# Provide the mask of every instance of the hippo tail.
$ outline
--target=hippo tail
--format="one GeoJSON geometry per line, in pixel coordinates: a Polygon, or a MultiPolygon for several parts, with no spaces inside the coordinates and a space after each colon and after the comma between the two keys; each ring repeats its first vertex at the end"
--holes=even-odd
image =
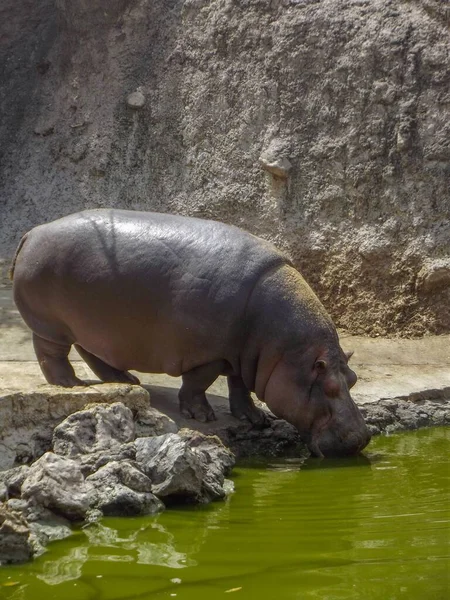
{"type": "Polygon", "coordinates": [[[13,282],[15,267],[16,261],[19,254],[28,236],[27,232],[21,239],[18,246],[16,251],[10,268],[8,272],[9,279],[13,282]]]}

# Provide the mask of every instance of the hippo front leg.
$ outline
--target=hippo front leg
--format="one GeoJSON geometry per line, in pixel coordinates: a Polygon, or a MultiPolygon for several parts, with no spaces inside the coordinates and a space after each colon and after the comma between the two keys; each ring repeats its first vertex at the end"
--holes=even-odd
{"type": "Polygon", "coordinates": [[[227,377],[229,390],[230,409],[233,416],[241,420],[248,420],[256,428],[261,429],[270,425],[269,419],[265,412],[259,408],[255,406],[249,390],[246,386],[240,375],[233,375],[227,377]]]}
{"type": "Polygon", "coordinates": [[[193,418],[201,422],[216,420],[214,412],[206,398],[205,392],[223,371],[226,367],[225,361],[219,360],[208,364],[197,367],[183,374],[182,377],[183,384],[179,392],[180,412],[186,418],[193,418]]]}

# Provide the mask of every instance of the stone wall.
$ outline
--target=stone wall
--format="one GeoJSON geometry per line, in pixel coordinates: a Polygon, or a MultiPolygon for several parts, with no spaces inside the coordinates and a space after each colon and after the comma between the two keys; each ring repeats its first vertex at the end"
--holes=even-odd
{"type": "Polygon", "coordinates": [[[180,0],[3,0],[0,10],[0,215],[0,258],[9,258],[22,233],[36,224],[87,207],[112,206],[175,212],[233,222],[275,242],[291,255],[339,325],[355,333],[416,335],[450,330],[450,118],[450,10],[440,0],[180,0]]]}

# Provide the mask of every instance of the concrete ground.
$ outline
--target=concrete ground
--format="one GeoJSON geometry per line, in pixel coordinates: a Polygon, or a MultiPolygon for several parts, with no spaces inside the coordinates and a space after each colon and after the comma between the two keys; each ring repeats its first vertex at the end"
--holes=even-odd
{"type": "MultiPolygon", "coordinates": [[[[356,402],[361,404],[375,402],[384,399],[398,398],[415,400],[419,398],[450,399],[450,335],[434,336],[413,340],[403,339],[369,338],[341,334],[341,343],[344,350],[354,350],[355,354],[351,360],[351,366],[356,372],[359,379],[352,393],[356,402]]],[[[11,289],[7,284],[0,287],[0,392],[11,391],[31,391],[45,382],[38,367],[32,346],[30,333],[21,318],[13,303],[11,289]]],[[[163,375],[142,375],[140,380],[158,388],[179,388],[179,379],[163,375]]],[[[78,375],[85,379],[96,379],[85,364],[74,351],[71,356],[78,375]]],[[[226,395],[226,381],[221,377],[211,388],[211,393],[221,396],[226,395]]]]}

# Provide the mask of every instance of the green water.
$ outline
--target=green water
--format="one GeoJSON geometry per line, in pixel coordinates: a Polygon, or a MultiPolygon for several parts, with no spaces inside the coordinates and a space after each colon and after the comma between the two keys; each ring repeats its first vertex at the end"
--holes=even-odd
{"type": "Polygon", "coordinates": [[[159,516],[135,519],[108,519],[79,531],[70,539],[53,543],[47,553],[30,565],[0,568],[0,598],[11,600],[111,600],[167,598],[197,600],[221,598],[252,599],[301,599],[330,600],[375,599],[442,600],[450,598],[449,561],[449,528],[450,522],[448,457],[450,430],[441,428],[373,439],[366,459],[311,460],[300,469],[296,460],[276,460],[237,468],[234,477],[236,492],[229,499],[206,507],[167,511],[159,516]]]}

